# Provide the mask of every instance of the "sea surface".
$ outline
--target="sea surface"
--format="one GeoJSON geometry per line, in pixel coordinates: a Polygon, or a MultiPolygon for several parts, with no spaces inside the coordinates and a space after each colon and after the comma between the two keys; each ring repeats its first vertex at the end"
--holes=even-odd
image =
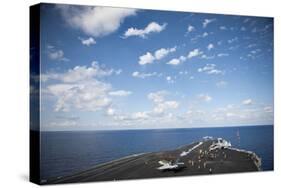
{"type": "Polygon", "coordinates": [[[177,129],[138,130],[98,131],[48,132],[41,132],[41,180],[45,179],[73,174],[73,173],[88,169],[96,165],[133,154],[173,149],[183,145],[187,145],[193,142],[199,141],[205,136],[221,137],[231,142],[232,146],[241,149],[252,151],[262,158],[262,170],[273,170],[273,125],[266,126],[257,126],[218,128],[199,128],[177,129]]]}

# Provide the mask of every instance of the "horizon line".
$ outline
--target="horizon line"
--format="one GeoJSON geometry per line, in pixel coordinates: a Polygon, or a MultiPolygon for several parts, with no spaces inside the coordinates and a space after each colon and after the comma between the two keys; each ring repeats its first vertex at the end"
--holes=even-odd
{"type": "Polygon", "coordinates": [[[184,127],[166,128],[142,128],[120,129],[100,129],[76,130],[34,130],[30,129],[30,131],[48,132],[77,132],[94,131],[123,131],[146,130],[160,130],[167,129],[165,130],[174,129],[196,129],[213,128],[227,128],[244,127],[248,127],[265,126],[274,126],[274,124],[261,124],[259,125],[237,125],[225,126],[221,126],[203,127],[184,127]]]}

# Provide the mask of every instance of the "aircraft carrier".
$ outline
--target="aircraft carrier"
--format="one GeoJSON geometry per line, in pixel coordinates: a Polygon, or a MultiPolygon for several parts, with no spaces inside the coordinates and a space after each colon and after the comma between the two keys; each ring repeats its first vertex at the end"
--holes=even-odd
{"type": "Polygon", "coordinates": [[[233,148],[229,142],[221,138],[215,138],[207,137],[200,141],[177,148],[173,150],[157,152],[138,154],[132,155],[96,166],[88,169],[88,170],[74,174],[69,176],[52,178],[41,183],[44,184],[71,183],[80,182],[107,181],[150,178],[171,177],[179,176],[200,175],[243,172],[261,171],[261,160],[254,152],[233,148]]]}

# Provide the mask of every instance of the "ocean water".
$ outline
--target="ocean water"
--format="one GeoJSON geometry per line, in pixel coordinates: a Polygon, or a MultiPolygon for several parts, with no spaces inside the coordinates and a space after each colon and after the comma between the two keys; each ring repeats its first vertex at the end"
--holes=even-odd
{"type": "Polygon", "coordinates": [[[232,146],[241,149],[252,151],[262,158],[262,170],[273,170],[273,125],[266,126],[254,126],[240,127],[218,128],[200,128],[178,129],[137,130],[102,131],[51,132],[41,132],[41,179],[45,179],[67,175],[84,170],[99,164],[130,155],[139,153],[150,152],[173,149],[180,146],[189,144],[193,142],[201,140],[205,136],[221,137],[231,142],[232,146]],[[237,138],[238,133],[239,131],[240,139],[237,138]]]}

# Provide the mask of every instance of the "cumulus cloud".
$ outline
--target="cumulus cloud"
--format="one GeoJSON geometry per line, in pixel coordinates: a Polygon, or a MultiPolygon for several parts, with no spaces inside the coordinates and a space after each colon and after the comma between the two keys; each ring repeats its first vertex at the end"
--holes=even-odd
{"type": "Polygon", "coordinates": [[[187,58],[185,56],[181,56],[178,58],[174,58],[167,62],[166,64],[171,65],[178,65],[186,61],[187,58]]]}
{"type": "Polygon", "coordinates": [[[171,53],[176,51],[176,47],[172,47],[174,48],[161,48],[155,51],[154,53],[148,52],[145,54],[139,57],[139,62],[137,62],[141,65],[144,65],[153,63],[156,60],[160,60],[164,58],[171,53]]]}
{"type": "Polygon", "coordinates": [[[94,38],[90,37],[86,39],[79,37],[78,39],[80,40],[82,44],[86,46],[90,46],[96,44],[96,42],[94,38]]]}
{"type": "Polygon", "coordinates": [[[204,19],[203,24],[202,22],[203,28],[205,28],[211,23],[215,21],[215,19],[204,19]]]}
{"type": "Polygon", "coordinates": [[[84,111],[95,111],[103,109],[111,104],[111,100],[107,94],[109,90],[110,92],[111,87],[110,85],[96,80],[91,80],[91,82],[84,83],[70,84],[52,84],[47,87],[49,93],[56,97],[57,101],[55,105],[55,111],[68,111],[73,108],[84,111]]]}
{"type": "Polygon", "coordinates": [[[175,109],[179,107],[179,103],[176,101],[166,101],[164,97],[168,95],[168,92],[164,91],[156,91],[158,92],[153,92],[148,94],[147,98],[153,101],[155,106],[154,107],[153,112],[157,114],[161,114],[171,109],[175,109]]]}
{"type": "Polygon", "coordinates": [[[214,46],[211,42],[207,47],[208,50],[210,50],[214,48],[214,46]]]}
{"type": "Polygon", "coordinates": [[[216,65],[214,64],[207,64],[203,67],[198,69],[198,72],[200,72],[208,74],[223,74],[223,71],[216,69],[216,65]]]}
{"type": "Polygon", "coordinates": [[[199,56],[203,54],[203,52],[198,49],[193,49],[195,50],[190,51],[187,56],[188,59],[190,59],[194,57],[199,56]]]}
{"type": "Polygon", "coordinates": [[[92,66],[86,67],[88,66],[77,66],[72,69],[70,69],[67,71],[63,73],[52,73],[42,74],[41,76],[41,80],[44,82],[50,80],[57,80],[61,81],[65,83],[72,83],[87,80],[94,79],[92,78],[98,77],[109,76],[117,72],[113,69],[102,69],[97,61],[93,61],[91,65],[92,66]]]}
{"type": "Polygon", "coordinates": [[[57,5],[57,7],[60,11],[63,18],[71,27],[78,29],[82,31],[86,34],[95,37],[100,37],[105,36],[114,32],[118,29],[126,17],[136,15],[136,10],[134,9],[119,8],[105,7],[91,7],[87,6],[57,5]]]}
{"type": "Polygon", "coordinates": [[[166,28],[167,24],[165,23],[161,25],[156,22],[152,22],[150,23],[143,29],[139,29],[131,27],[132,28],[130,28],[125,32],[123,37],[126,38],[133,36],[137,36],[142,38],[146,38],[148,34],[153,33],[158,33],[162,31],[166,28]]]}
{"type": "Polygon", "coordinates": [[[100,78],[114,74],[116,72],[112,69],[102,68],[98,63],[94,61],[89,67],[85,66],[77,66],[65,72],[55,73],[50,73],[42,74],[42,88],[43,94],[49,95],[55,99],[55,103],[54,108],[55,111],[69,111],[73,109],[84,111],[95,111],[104,110],[111,106],[112,102],[111,96],[113,96],[109,94],[118,95],[123,95],[129,93],[122,90],[118,91],[112,91],[112,88],[110,84],[99,80],[100,78]]]}
{"type": "Polygon", "coordinates": [[[136,120],[141,119],[148,119],[149,117],[149,113],[144,111],[145,112],[136,112],[132,114],[132,119],[138,119],[136,120]]]}
{"type": "Polygon", "coordinates": [[[155,58],[150,52],[147,52],[147,53],[139,57],[139,63],[140,65],[144,65],[154,63],[152,62],[156,59],[155,58]]]}
{"type": "Polygon", "coordinates": [[[186,56],[181,56],[177,58],[174,58],[167,62],[166,64],[170,65],[174,65],[175,66],[180,64],[184,62],[188,59],[195,58],[193,57],[198,57],[198,56],[203,59],[212,59],[216,56],[208,56],[204,54],[201,50],[197,48],[198,49],[194,49],[189,52],[188,53],[186,56]]]}
{"type": "Polygon", "coordinates": [[[242,103],[244,105],[252,105],[253,103],[252,99],[245,99],[247,100],[243,100],[242,103]]]}
{"type": "Polygon", "coordinates": [[[164,101],[164,97],[168,94],[168,92],[163,90],[161,91],[153,92],[149,93],[147,97],[155,103],[159,103],[164,101]]]}
{"type": "Polygon", "coordinates": [[[60,49],[56,49],[54,46],[48,45],[47,48],[47,54],[49,59],[56,61],[59,61],[66,62],[70,60],[64,56],[64,51],[60,49]]]}
{"type": "Polygon", "coordinates": [[[201,37],[204,38],[208,36],[209,34],[206,32],[204,32],[201,37]]]}
{"type": "Polygon", "coordinates": [[[168,54],[176,51],[176,47],[172,47],[174,48],[163,48],[156,50],[154,54],[155,58],[155,59],[159,60],[167,56],[168,54]]]}
{"type": "Polygon", "coordinates": [[[164,113],[165,111],[170,109],[174,109],[178,108],[179,104],[177,101],[165,101],[161,103],[159,103],[154,107],[153,111],[158,114],[164,113]]]}
{"type": "Polygon", "coordinates": [[[153,109],[149,111],[143,111],[135,112],[127,114],[114,114],[114,120],[125,122],[132,122],[130,123],[137,121],[142,123],[146,122],[144,120],[147,122],[155,121],[156,119],[154,118],[158,118],[158,121],[167,118],[172,118],[173,115],[169,111],[174,110],[179,107],[179,103],[177,101],[171,100],[166,100],[165,97],[170,94],[166,91],[162,90],[163,91],[159,91],[148,93],[147,98],[151,101],[153,102],[153,109]]]}
{"type": "Polygon", "coordinates": [[[195,31],[195,27],[191,25],[189,25],[187,29],[187,33],[189,33],[193,31],[195,31]]]}
{"type": "Polygon", "coordinates": [[[168,62],[167,63],[167,64],[172,65],[177,65],[181,63],[180,59],[175,58],[173,59],[168,62]]]}
{"type": "Polygon", "coordinates": [[[114,96],[121,96],[122,97],[131,95],[133,93],[131,91],[119,90],[115,91],[113,91],[109,92],[109,95],[114,96]]]}

